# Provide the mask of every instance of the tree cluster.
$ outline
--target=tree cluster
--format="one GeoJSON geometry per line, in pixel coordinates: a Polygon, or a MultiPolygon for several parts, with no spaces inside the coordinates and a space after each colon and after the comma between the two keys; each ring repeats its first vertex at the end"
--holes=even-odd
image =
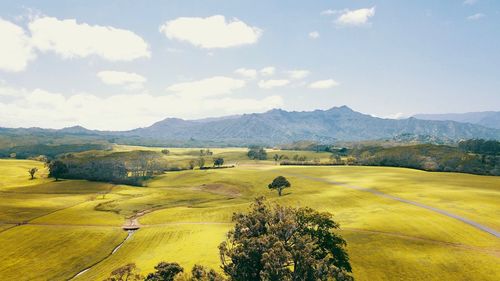
{"type": "Polygon", "coordinates": [[[256,146],[251,146],[248,151],[247,154],[248,158],[254,160],[267,160],[267,154],[266,150],[262,147],[256,146]]]}

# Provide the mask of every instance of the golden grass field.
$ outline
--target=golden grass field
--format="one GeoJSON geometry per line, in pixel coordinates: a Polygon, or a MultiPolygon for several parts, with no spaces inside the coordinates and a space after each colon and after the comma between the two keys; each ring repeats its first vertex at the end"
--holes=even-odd
{"type": "MultiPolygon", "coordinates": [[[[26,160],[0,160],[0,280],[68,280],[84,269],[92,267],[74,280],[102,280],[115,268],[134,261],[145,275],[160,261],[177,261],[188,270],[195,262],[218,269],[218,246],[231,226],[231,214],[236,211],[245,211],[255,196],[264,195],[270,200],[293,206],[306,206],[333,213],[347,242],[355,280],[500,280],[500,239],[456,219],[422,208],[371,193],[327,182],[329,180],[371,189],[445,210],[478,222],[500,232],[500,177],[479,176],[453,173],[432,173],[400,168],[340,166],[332,167],[298,167],[274,165],[273,161],[251,161],[245,158],[245,149],[213,149],[215,156],[223,155],[228,163],[238,163],[237,167],[229,169],[170,172],[150,180],[144,188],[74,180],[53,181],[47,178],[43,166],[37,162],[26,160]],[[128,239],[116,253],[109,255],[114,247],[122,242],[128,234],[120,228],[127,219],[139,213],[141,228],[128,239]],[[293,185],[280,197],[266,186],[276,175],[285,175],[293,185]],[[31,181],[26,169],[37,166],[41,170],[40,177],[31,181]]],[[[171,154],[166,157],[172,161],[182,161],[197,153],[192,149],[171,149],[171,154]]],[[[308,152],[308,158],[328,158],[328,154],[308,152]]],[[[131,150],[144,148],[117,145],[116,150],[131,150]]],[[[285,152],[292,155],[298,152],[285,152]]]]}

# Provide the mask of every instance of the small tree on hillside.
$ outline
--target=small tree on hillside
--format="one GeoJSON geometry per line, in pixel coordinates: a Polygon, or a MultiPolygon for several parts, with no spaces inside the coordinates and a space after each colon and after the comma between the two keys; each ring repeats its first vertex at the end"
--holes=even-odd
{"type": "Polygon", "coordinates": [[[274,160],[276,164],[277,164],[280,158],[281,157],[277,154],[276,153],[273,157],[274,160]]]}
{"type": "Polygon", "coordinates": [[[279,197],[280,196],[282,195],[282,191],[284,188],[288,188],[292,186],[291,185],[289,181],[284,177],[283,176],[279,176],[275,178],[268,186],[269,189],[274,189],[278,190],[279,197]]]}
{"type": "Polygon", "coordinates": [[[169,155],[170,154],[170,150],[166,149],[161,150],[162,153],[166,155],[169,155]]]}
{"type": "Polygon", "coordinates": [[[145,281],[173,281],[176,276],[184,271],[182,267],[177,263],[173,263],[161,262],[159,264],[155,266],[155,272],[150,274],[146,277],[145,281]]]}
{"type": "Polygon", "coordinates": [[[110,276],[106,279],[103,281],[137,281],[144,280],[144,278],[140,273],[139,269],[136,267],[135,263],[130,263],[126,265],[118,268],[112,271],[110,276]]]}
{"type": "Polygon", "coordinates": [[[28,172],[30,175],[31,176],[31,180],[33,180],[36,172],[38,171],[38,168],[35,167],[30,169],[29,168],[28,172]]]}
{"type": "Polygon", "coordinates": [[[49,165],[49,176],[53,177],[58,181],[60,177],[64,174],[68,172],[68,170],[67,166],[63,162],[59,160],[54,160],[56,161],[52,161],[49,165]]]}
{"type": "Polygon", "coordinates": [[[214,166],[219,167],[223,165],[224,163],[224,159],[220,157],[219,158],[215,158],[214,161],[214,166]]]}
{"type": "Polygon", "coordinates": [[[194,160],[190,160],[189,163],[189,169],[192,169],[190,170],[194,169],[197,163],[198,162],[194,160]]]}

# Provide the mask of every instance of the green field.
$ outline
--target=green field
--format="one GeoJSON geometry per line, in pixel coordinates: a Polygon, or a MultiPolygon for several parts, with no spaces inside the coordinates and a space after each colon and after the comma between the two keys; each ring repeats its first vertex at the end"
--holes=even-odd
{"type": "MultiPolygon", "coordinates": [[[[440,209],[470,219],[500,232],[500,177],[477,176],[452,173],[432,173],[400,168],[368,167],[305,167],[277,166],[271,161],[251,161],[245,158],[246,149],[213,149],[215,155],[225,157],[229,163],[237,163],[237,167],[229,169],[170,172],[148,181],[146,187],[137,187],[71,180],[56,182],[45,178],[44,167],[37,162],[25,160],[0,160],[0,280],[68,280],[85,268],[92,267],[74,280],[102,280],[115,268],[134,261],[143,273],[150,272],[159,261],[175,261],[189,269],[195,262],[218,269],[218,246],[231,226],[230,218],[233,212],[246,210],[253,198],[262,194],[272,201],[293,206],[306,206],[333,213],[347,242],[355,280],[500,280],[500,238],[456,219],[427,209],[347,186],[366,188],[440,209]],[[278,175],[285,175],[292,184],[292,188],[285,190],[282,197],[267,189],[267,184],[278,175]],[[110,256],[111,251],[128,236],[120,227],[128,218],[138,217],[141,228],[125,241],[121,248],[110,256]],[[26,169],[39,164],[41,177],[31,181],[26,169]]],[[[171,149],[170,161],[185,161],[196,156],[196,149],[171,149]]],[[[308,158],[327,158],[329,154],[305,152],[308,158]]],[[[116,146],[114,150],[146,149],[130,146],[116,146]]],[[[293,155],[302,152],[281,152],[293,155]]]]}

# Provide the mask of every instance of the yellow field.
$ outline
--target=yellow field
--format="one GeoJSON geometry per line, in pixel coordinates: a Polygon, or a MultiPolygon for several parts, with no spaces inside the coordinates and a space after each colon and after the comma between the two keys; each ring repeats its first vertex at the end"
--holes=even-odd
{"type": "MultiPolygon", "coordinates": [[[[232,212],[246,210],[253,198],[261,194],[273,201],[294,206],[309,206],[319,210],[332,212],[336,221],[341,224],[342,234],[347,241],[355,280],[500,280],[500,238],[458,220],[430,210],[348,186],[371,189],[447,211],[500,231],[500,177],[493,177],[446,173],[431,173],[407,169],[374,167],[296,167],[272,165],[272,161],[245,161],[245,149],[212,149],[214,153],[240,163],[236,168],[216,170],[198,170],[167,173],[148,182],[146,187],[113,186],[109,184],[67,180],[55,182],[42,178],[29,182],[27,168],[37,162],[0,159],[0,188],[0,280],[67,280],[86,268],[92,267],[74,280],[102,280],[115,268],[134,261],[144,273],[150,272],[159,261],[176,261],[188,269],[196,262],[218,269],[218,245],[231,225],[230,220],[232,212]],[[126,219],[138,214],[142,227],[129,238],[116,253],[110,255],[113,248],[122,242],[128,234],[119,228],[126,219]],[[286,175],[293,187],[286,190],[281,198],[266,186],[276,175],[286,175]]],[[[168,157],[181,159],[193,154],[196,149],[170,149],[171,153],[168,157]]],[[[136,147],[120,146],[114,149],[139,149],[136,147]]],[[[328,157],[318,152],[317,158],[328,157]]],[[[308,152],[311,160],[316,153],[308,152]]]]}

